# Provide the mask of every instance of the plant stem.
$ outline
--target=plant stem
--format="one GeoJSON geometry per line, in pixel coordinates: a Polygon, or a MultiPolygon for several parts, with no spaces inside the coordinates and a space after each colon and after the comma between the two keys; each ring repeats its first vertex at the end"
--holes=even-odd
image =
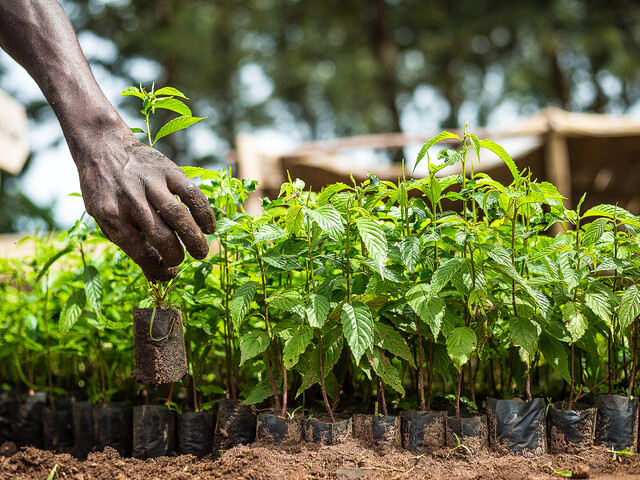
{"type": "Polygon", "coordinates": [[[424,391],[423,352],[422,345],[421,319],[417,316],[417,333],[418,337],[417,341],[418,345],[418,387],[420,407],[421,412],[426,410],[424,391]]]}
{"type": "Polygon", "coordinates": [[[324,403],[330,418],[331,423],[335,423],[335,420],[332,409],[327,396],[325,385],[323,365],[323,361],[322,354],[323,356],[322,345],[322,335],[320,330],[318,330],[318,349],[320,381],[321,391],[324,403]]]}
{"type": "MultiPolygon", "coordinates": [[[[264,314],[266,331],[271,341],[272,339],[269,316],[266,283],[266,277],[261,255],[259,249],[259,245],[256,245],[255,252],[260,272],[261,278],[264,309],[264,314]]],[[[280,409],[280,400],[277,391],[277,387],[275,383],[275,379],[273,374],[270,357],[270,345],[266,350],[267,373],[271,383],[276,409],[280,409]]]]}
{"type": "Polygon", "coordinates": [[[165,405],[165,406],[169,406],[172,402],[173,394],[174,392],[175,382],[171,382],[169,393],[166,400],[165,405]]]}
{"type": "Polygon", "coordinates": [[[470,400],[475,403],[476,402],[475,393],[475,389],[473,372],[472,368],[471,357],[468,362],[469,387],[469,390],[470,400]]]}
{"type": "Polygon", "coordinates": [[[150,146],[153,146],[153,144],[150,129],[149,114],[148,114],[146,115],[145,116],[145,121],[147,134],[148,138],[148,142],[150,146]]]}
{"type": "Polygon", "coordinates": [[[288,379],[287,370],[284,365],[284,361],[283,363],[283,369],[282,367],[283,375],[283,384],[282,403],[282,407],[281,414],[282,418],[286,418],[287,402],[287,383],[288,379]]]}
{"type": "Polygon", "coordinates": [[[388,412],[387,407],[385,396],[383,383],[381,377],[377,376],[377,390],[379,399],[379,403],[380,403],[382,407],[382,411],[384,416],[388,416],[388,412]]]}
{"type": "Polygon", "coordinates": [[[225,296],[225,310],[224,325],[225,345],[227,369],[227,381],[228,393],[232,399],[237,399],[237,391],[235,382],[235,378],[233,370],[233,354],[231,344],[230,300],[230,278],[228,252],[226,241],[220,240],[220,244],[223,255],[224,266],[221,272],[221,282],[224,286],[225,296]]]}
{"type": "Polygon", "coordinates": [[[345,253],[346,271],[345,273],[346,279],[347,301],[350,302],[351,298],[350,261],[349,253],[350,249],[350,239],[349,235],[350,231],[350,218],[349,209],[347,209],[346,224],[346,246],[345,253]]]}
{"type": "Polygon", "coordinates": [[[97,340],[98,344],[98,366],[100,378],[100,384],[101,394],[103,405],[107,408],[109,407],[107,399],[106,386],[106,380],[104,358],[101,338],[100,331],[96,329],[97,340]]]}
{"type": "Polygon", "coordinates": [[[510,392],[512,387],[513,372],[514,370],[516,354],[516,350],[514,347],[513,351],[510,366],[508,380],[506,386],[508,392],[510,392]]]}
{"type": "Polygon", "coordinates": [[[49,397],[50,407],[52,411],[55,411],[55,407],[52,374],[50,339],[48,319],[48,300],[49,296],[48,273],[45,277],[45,292],[43,310],[43,318],[45,330],[46,352],[47,374],[47,382],[49,393],[49,397]]]}
{"type": "Polygon", "coordinates": [[[612,396],[613,390],[612,380],[613,376],[612,353],[612,336],[613,334],[611,326],[608,335],[608,394],[612,396]]]}
{"type": "MultiPolygon", "coordinates": [[[[591,387],[589,391],[592,392],[607,381],[609,376],[605,376],[604,378],[592,387],[591,387]]],[[[630,359],[626,364],[621,366],[614,372],[612,373],[615,375],[631,362],[630,359]]],[[[575,401],[578,401],[588,393],[584,392],[582,393],[576,397],[575,401]]]]}
{"type": "Polygon", "coordinates": [[[429,343],[429,357],[428,380],[428,392],[426,406],[426,410],[430,410],[431,408],[432,393],[433,385],[433,342],[430,338],[429,343]]]}
{"type": "Polygon", "coordinates": [[[638,350],[638,326],[636,322],[633,327],[633,335],[632,337],[633,349],[631,361],[632,361],[632,366],[628,383],[628,389],[631,395],[633,395],[634,384],[635,380],[637,364],[638,350]]]}
{"type": "Polygon", "coordinates": [[[571,342],[570,363],[570,377],[571,381],[570,388],[568,404],[568,409],[571,410],[572,408],[575,384],[574,365],[574,360],[575,354],[574,352],[575,348],[575,344],[571,342]]]}
{"type": "Polygon", "coordinates": [[[339,401],[342,389],[347,375],[351,359],[351,354],[350,351],[341,377],[338,388],[338,392],[335,397],[333,403],[332,407],[332,411],[335,412],[339,401]]]}
{"type": "Polygon", "coordinates": [[[455,406],[455,412],[456,418],[460,418],[460,400],[462,385],[462,381],[463,369],[462,366],[459,370],[458,374],[458,378],[456,391],[455,406]]]}
{"type": "MultiPolygon", "coordinates": [[[[192,392],[193,400],[194,411],[198,413],[199,409],[197,391],[197,384],[196,377],[197,379],[196,366],[193,357],[191,335],[191,328],[188,321],[186,321],[186,339],[187,347],[186,351],[187,355],[187,359],[191,367],[192,392]]],[[[186,320],[188,319],[186,309],[186,305],[183,299],[183,314],[186,320]]]]}

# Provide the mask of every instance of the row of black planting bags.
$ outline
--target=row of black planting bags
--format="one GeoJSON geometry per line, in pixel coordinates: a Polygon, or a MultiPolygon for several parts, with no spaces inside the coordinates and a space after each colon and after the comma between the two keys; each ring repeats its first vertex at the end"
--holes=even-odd
{"type": "Polygon", "coordinates": [[[151,458],[173,454],[192,454],[198,456],[222,452],[236,445],[255,441],[297,443],[303,440],[326,444],[338,444],[352,437],[371,446],[403,447],[422,454],[443,447],[458,449],[462,453],[490,447],[498,451],[528,454],[558,453],[581,449],[593,445],[603,445],[618,451],[638,446],[638,399],[615,395],[596,395],[589,404],[574,403],[569,411],[565,403],[547,404],[540,398],[529,401],[487,399],[486,414],[456,416],[443,411],[403,411],[398,416],[335,414],[333,419],[325,412],[304,415],[293,411],[256,411],[254,407],[243,405],[240,400],[221,399],[217,414],[207,411],[178,413],[163,405],[142,405],[132,407],[128,401],[108,405],[60,400],[51,405],[42,391],[21,400],[0,400],[0,445],[9,440],[18,447],[30,445],[49,450],[71,453],[81,458],[93,451],[102,451],[107,445],[125,456],[151,458]]]}

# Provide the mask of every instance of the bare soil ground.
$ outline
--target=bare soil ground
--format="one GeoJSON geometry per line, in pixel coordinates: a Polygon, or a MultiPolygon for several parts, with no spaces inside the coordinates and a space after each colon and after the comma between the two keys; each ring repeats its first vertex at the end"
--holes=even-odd
{"type": "Polygon", "coordinates": [[[612,455],[603,447],[594,447],[577,454],[544,455],[536,457],[527,457],[483,452],[469,456],[445,447],[430,454],[416,455],[405,450],[392,448],[380,449],[366,448],[354,441],[335,446],[322,446],[304,442],[294,445],[284,446],[259,443],[236,447],[224,453],[218,459],[208,458],[199,459],[189,455],[143,460],[121,457],[112,449],[90,454],[86,460],[79,460],[67,454],[57,454],[28,447],[17,452],[5,443],[0,449],[0,480],[37,479],[46,480],[54,468],[53,479],[93,480],[112,479],[170,479],[174,480],[205,479],[310,479],[320,478],[344,480],[357,479],[527,479],[536,480],[565,478],[556,472],[571,471],[574,478],[607,479],[640,479],[640,455],[623,455],[613,462],[612,455]]]}

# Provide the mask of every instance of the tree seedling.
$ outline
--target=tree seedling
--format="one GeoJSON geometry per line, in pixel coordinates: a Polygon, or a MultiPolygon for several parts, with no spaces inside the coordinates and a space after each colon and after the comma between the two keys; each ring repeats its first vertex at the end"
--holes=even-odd
{"type": "Polygon", "coordinates": [[[154,91],[154,84],[149,92],[141,85],[138,87],[130,86],[121,91],[121,96],[134,96],[142,100],[142,108],[140,111],[145,118],[146,130],[138,128],[131,128],[132,132],[146,134],[149,145],[153,147],[158,140],[170,134],[180,130],[185,129],[208,117],[194,117],[190,109],[181,99],[189,100],[182,92],[172,87],[163,87],[154,91]],[[163,125],[158,131],[152,140],[150,124],[150,116],[156,113],[156,109],[165,109],[179,114],[180,116],[174,118],[163,125]]]}

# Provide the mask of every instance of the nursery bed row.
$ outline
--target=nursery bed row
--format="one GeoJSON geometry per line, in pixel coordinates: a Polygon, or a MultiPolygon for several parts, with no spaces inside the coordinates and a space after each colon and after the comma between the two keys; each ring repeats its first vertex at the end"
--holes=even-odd
{"type": "Polygon", "coordinates": [[[353,437],[369,447],[404,448],[419,453],[427,453],[446,446],[464,453],[475,453],[489,447],[499,452],[529,455],[576,452],[593,445],[603,445],[614,451],[635,451],[638,443],[638,399],[615,395],[601,395],[592,398],[592,404],[575,404],[572,410],[563,409],[561,403],[547,404],[540,398],[530,401],[487,399],[487,414],[455,417],[444,411],[403,411],[398,415],[336,414],[333,424],[326,414],[304,416],[293,412],[256,411],[254,406],[245,405],[239,400],[221,399],[217,415],[207,411],[178,413],[163,405],[146,405],[132,406],[129,402],[113,403],[110,407],[83,402],[57,401],[54,409],[44,402],[44,395],[38,393],[23,401],[0,402],[0,442],[11,441],[20,447],[29,445],[54,451],[71,453],[81,458],[94,451],[110,446],[124,456],[152,458],[175,453],[203,456],[213,453],[218,454],[240,444],[247,444],[257,441],[290,444],[305,441],[323,444],[340,444],[353,437]]]}

